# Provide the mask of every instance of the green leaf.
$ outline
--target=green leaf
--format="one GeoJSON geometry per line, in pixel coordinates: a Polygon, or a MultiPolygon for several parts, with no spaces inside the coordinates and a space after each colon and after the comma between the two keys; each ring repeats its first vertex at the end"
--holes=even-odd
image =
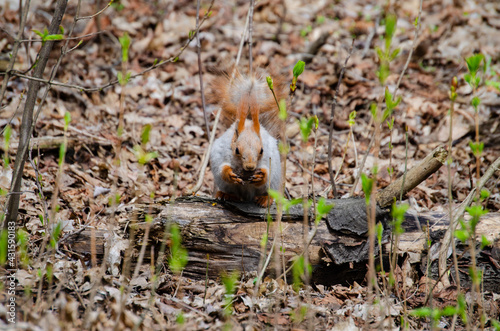
{"type": "Polygon", "coordinates": [[[65,30],[63,26],[61,25],[60,24],[59,29],[60,33],[63,34],[64,34],[65,30]]]}
{"type": "Polygon", "coordinates": [[[399,48],[395,48],[397,49],[394,49],[389,58],[391,62],[392,61],[399,55],[401,49],[399,48]]]}
{"type": "Polygon", "coordinates": [[[143,145],[147,144],[149,141],[150,133],[152,126],[151,124],[147,124],[143,127],[141,135],[141,141],[143,145]]]}
{"type": "Polygon", "coordinates": [[[367,204],[369,204],[370,197],[372,192],[373,184],[373,179],[369,178],[366,174],[362,173],[361,175],[362,185],[363,190],[365,194],[366,205],[367,204]]]}
{"type": "Polygon", "coordinates": [[[296,78],[298,78],[303,72],[305,68],[305,62],[300,60],[296,63],[296,64],[293,69],[293,76],[296,78]]]}
{"type": "Polygon", "coordinates": [[[273,81],[271,76],[267,76],[266,79],[268,86],[270,90],[273,90],[273,81]]]}
{"type": "Polygon", "coordinates": [[[380,47],[376,46],[378,47],[375,47],[376,52],[379,60],[381,62],[386,60],[385,57],[385,55],[380,47]]]}
{"type": "Polygon", "coordinates": [[[370,111],[373,118],[375,121],[377,118],[378,107],[377,104],[375,102],[372,102],[370,105],[370,111]]]}
{"type": "Polygon", "coordinates": [[[178,274],[182,271],[187,263],[188,259],[188,255],[187,250],[183,247],[181,243],[182,239],[178,225],[174,223],[171,225],[170,234],[170,256],[168,260],[169,266],[173,273],[178,274]]]}
{"type": "Polygon", "coordinates": [[[394,35],[397,23],[397,16],[393,14],[388,14],[385,19],[385,37],[386,41],[388,40],[392,40],[393,35],[394,35]]]}
{"type": "Polygon", "coordinates": [[[487,236],[482,235],[481,238],[481,249],[485,249],[484,248],[491,245],[491,242],[485,237],[487,236]]]}
{"type": "Polygon", "coordinates": [[[468,238],[469,238],[469,234],[468,231],[464,230],[455,230],[454,235],[455,237],[464,243],[465,243],[468,238]]]}
{"type": "Polygon", "coordinates": [[[318,15],[316,18],[316,22],[317,24],[321,24],[325,22],[325,16],[321,15],[318,15]]]}
{"type": "Polygon", "coordinates": [[[464,79],[470,86],[472,77],[469,73],[467,73],[465,74],[464,75],[464,79]]]}
{"type": "Polygon", "coordinates": [[[480,85],[481,79],[481,77],[480,76],[476,76],[474,82],[476,88],[480,85]]]}
{"type": "Polygon", "coordinates": [[[281,99],[279,103],[279,118],[283,121],[285,121],[286,120],[288,115],[287,114],[286,101],[285,99],[281,99]]]}
{"type": "Polygon", "coordinates": [[[296,257],[295,263],[294,263],[292,268],[293,282],[293,288],[296,292],[297,291],[299,290],[302,284],[301,276],[304,274],[306,266],[305,265],[305,260],[303,255],[299,255],[301,256],[296,257]]]}
{"type": "Polygon", "coordinates": [[[380,244],[382,240],[383,230],[384,230],[383,226],[381,222],[378,222],[376,226],[376,231],[378,243],[380,244]]]}
{"type": "Polygon", "coordinates": [[[43,41],[44,35],[39,30],[33,29],[32,31],[40,37],[42,38],[43,41]]]}
{"type": "Polygon", "coordinates": [[[468,69],[472,76],[475,76],[477,72],[480,68],[481,63],[484,59],[484,55],[483,55],[480,53],[478,53],[466,58],[466,61],[468,69]]]}
{"type": "Polygon", "coordinates": [[[379,68],[376,73],[377,76],[381,85],[385,85],[385,82],[387,78],[390,74],[390,70],[388,62],[384,61],[383,61],[379,67],[379,68]]]}
{"type": "Polygon", "coordinates": [[[182,310],[177,314],[176,319],[176,324],[180,326],[184,325],[185,321],[185,318],[183,313],[182,310]]]}
{"type": "Polygon", "coordinates": [[[263,248],[267,245],[268,239],[268,233],[266,232],[264,232],[260,243],[261,248],[263,248]]]}
{"type": "Polygon", "coordinates": [[[317,123],[317,117],[313,116],[307,119],[303,117],[299,119],[299,126],[302,138],[302,140],[304,143],[308,141],[310,135],[314,124],[317,123]]]}
{"type": "Polygon", "coordinates": [[[278,148],[280,152],[281,155],[286,155],[288,154],[290,150],[290,146],[287,144],[285,143],[284,145],[282,141],[279,141],[278,144],[278,148]]]}
{"type": "Polygon", "coordinates": [[[45,40],[61,40],[65,37],[61,34],[54,34],[52,35],[47,35],[45,38],[45,40]]]}
{"type": "Polygon", "coordinates": [[[351,113],[349,115],[348,125],[351,127],[355,125],[355,120],[357,113],[356,111],[351,111],[351,113]]]}
{"type": "Polygon", "coordinates": [[[4,150],[7,151],[8,151],[10,143],[10,140],[12,132],[12,128],[10,124],[9,124],[5,127],[4,132],[4,150]]]}
{"type": "Polygon", "coordinates": [[[59,159],[58,163],[59,167],[61,167],[65,158],[66,150],[66,144],[64,142],[60,145],[59,154],[59,159]]]}
{"type": "Polygon", "coordinates": [[[392,207],[392,209],[391,214],[394,219],[399,220],[404,220],[406,211],[409,209],[409,204],[404,203],[402,204],[396,205],[395,203],[392,207]]]}
{"type": "Polygon", "coordinates": [[[122,62],[128,62],[128,53],[131,41],[129,36],[127,32],[125,32],[119,39],[120,44],[122,48],[122,62]]]}
{"type": "Polygon", "coordinates": [[[484,144],[485,143],[481,142],[478,144],[475,143],[471,141],[470,140],[469,145],[473,153],[476,157],[480,157],[484,149],[484,144]]]}
{"type": "Polygon", "coordinates": [[[452,316],[456,314],[457,314],[457,308],[454,306],[447,306],[441,311],[440,315],[445,316],[452,316]]]}
{"type": "Polygon", "coordinates": [[[222,282],[224,286],[225,290],[225,314],[229,314],[232,309],[232,307],[231,303],[234,296],[234,293],[236,288],[236,284],[239,277],[238,271],[234,270],[231,274],[223,274],[222,277],[222,282]]]}
{"type": "Polygon", "coordinates": [[[422,318],[423,317],[430,317],[432,313],[432,309],[428,307],[421,307],[410,311],[410,313],[411,315],[422,318]]]}
{"type": "Polygon", "coordinates": [[[477,113],[478,110],[478,107],[480,103],[480,99],[476,96],[474,96],[471,101],[471,103],[477,113]]]}
{"type": "Polygon", "coordinates": [[[334,206],[334,204],[332,203],[328,203],[326,199],[322,197],[323,198],[320,198],[316,206],[317,215],[316,218],[315,223],[318,224],[323,217],[329,213],[334,206]]]}
{"type": "Polygon", "coordinates": [[[58,222],[55,228],[53,229],[50,241],[50,246],[53,248],[55,248],[57,243],[58,242],[62,227],[62,222],[58,222]]]}
{"type": "Polygon", "coordinates": [[[71,113],[67,111],[66,110],[64,117],[64,131],[68,131],[67,130],[71,121],[71,113]]]}
{"type": "Polygon", "coordinates": [[[482,189],[480,193],[480,199],[482,200],[486,199],[490,197],[490,192],[486,189],[482,189]]]}

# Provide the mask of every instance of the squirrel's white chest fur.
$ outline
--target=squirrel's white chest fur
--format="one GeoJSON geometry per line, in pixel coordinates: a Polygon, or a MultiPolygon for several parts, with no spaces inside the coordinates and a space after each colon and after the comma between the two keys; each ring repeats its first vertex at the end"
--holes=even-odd
{"type": "Polygon", "coordinates": [[[222,175],[223,167],[227,165],[233,167],[237,162],[241,162],[233,153],[231,146],[231,142],[235,133],[235,123],[225,133],[215,140],[210,157],[211,167],[214,178],[215,187],[213,192],[221,191],[225,193],[234,195],[245,201],[250,201],[258,196],[267,195],[267,190],[270,188],[274,190],[278,190],[281,182],[281,173],[280,156],[277,140],[269,134],[261,125],[260,130],[263,152],[261,159],[257,162],[257,169],[265,169],[268,174],[268,182],[264,185],[258,187],[245,181],[245,185],[228,183],[222,179],[222,175]]]}

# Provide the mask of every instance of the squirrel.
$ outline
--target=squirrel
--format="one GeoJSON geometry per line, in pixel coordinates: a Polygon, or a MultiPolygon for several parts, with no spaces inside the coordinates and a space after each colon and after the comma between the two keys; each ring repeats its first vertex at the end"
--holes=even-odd
{"type": "MultiPolygon", "coordinates": [[[[221,107],[222,124],[229,127],[220,137],[215,140],[210,156],[211,168],[214,178],[214,198],[225,200],[252,201],[263,208],[272,204],[272,198],[268,196],[268,189],[278,190],[282,182],[281,174],[280,155],[277,141],[281,137],[285,122],[279,118],[279,108],[266,80],[266,72],[262,70],[251,76],[243,74],[235,68],[232,79],[230,75],[232,70],[215,72],[218,76],[210,83],[211,91],[208,96],[208,101],[221,107]]],[[[286,97],[286,86],[284,78],[271,71],[276,99],[280,100],[286,97]]]]}

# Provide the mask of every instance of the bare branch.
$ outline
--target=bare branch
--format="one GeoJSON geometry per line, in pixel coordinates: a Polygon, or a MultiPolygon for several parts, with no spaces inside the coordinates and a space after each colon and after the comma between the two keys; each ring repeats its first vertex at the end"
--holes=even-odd
{"type": "Polygon", "coordinates": [[[22,38],[23,32],[25,26],[30,4],[30,0],[27,0],[23,9],[21,20],[18,33],[17,40],[14,43],[14,45],[11,58],[5,75],[0,93],[0,107],[4,97],[8,82],[10,78],[12,69],[16,60],[19,47],[20,43],[18,40],[22,38]]]}

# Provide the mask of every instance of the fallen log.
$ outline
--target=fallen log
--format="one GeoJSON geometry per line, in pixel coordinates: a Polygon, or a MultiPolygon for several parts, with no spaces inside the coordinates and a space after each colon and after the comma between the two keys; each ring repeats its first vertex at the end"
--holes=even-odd
{"type": "MultiPolygon", "coordinates": [[[[137,257],[144,230],[150,225],[147,251],[155,252],[154,256],[158,256],[159,247],[170,224],[175,223],[180,227],[183,239],[183,244],[189,252],[189,261],[182,275],[198,279],[204,279],[207,272],[210,278],[220,277],[221,273],[233,270],[248,271],[257,271],[261,257],[260,243],[264,233],[268,231],[267,210],[258,207],[251,203],[222,202],[196,197],[191,197],[169,202],[147,205],[136,205],[134,210],[126,211],[131,216],[126,219],[127,225],[134,214],[139,221],[135,223],[137,241],[132,254],[137,257]],[[154,217],[152,225],[143,222],[146,213],[154,217]]],[[[267,253],[276,234],[286,263],[290,264],[294,257],[307,251],[309,260],[314,269],[312,277],[313,282],[323,284],[350,283],[364,279],[368,254],[366,211],[365,199],[354,198],[331,200],[335,207],[315,229],[312,221],[308,229],[310,235],[315,234],[306,250],[303,238],[303,206],[295,206],[283,215],[283,233],[274,234],[270,226],[267,253]]],[[[430,232],[438,238],[442,226],[447,227],[446,219],[439,220],[417,217],[409,216],[403,225],[407,232],[400,238],[399,253],[410,257],[413,263],[421,264],[425,254],[425,236],[420,229],[428,225],[439,230],[430,232]]],[[[446,151],[441,147],[435,150],[418,165],[407,173],[403,188],[403,195],[438,169],[446,160],[446,151]]],[[[388,211],[385,207],[401,193],[402,179],[378,193],[377,221],[383,223],[385,244],[390,233],[388,211]]],[[[88,255],[91,250],[90,244],[91,230],[85,230],[69,238],[68,242],[75,252],[88,255]]],[[[105,232],[96,232],[97,257],[102,259],[105,232]]],[[[144,263],[149,264],[151,254],[145,254],[144,263]]],[[[277,213],[274,206],[269,212],[273,219],[277,213]]],[[[496,246],[491,246],[490,255],[495,259],[494,250],[496,246]]],[[[492,282],[493,289],[497,282],[492,282]]],[[[387,247],[383,246],[384,254],[387,247]]]]}

